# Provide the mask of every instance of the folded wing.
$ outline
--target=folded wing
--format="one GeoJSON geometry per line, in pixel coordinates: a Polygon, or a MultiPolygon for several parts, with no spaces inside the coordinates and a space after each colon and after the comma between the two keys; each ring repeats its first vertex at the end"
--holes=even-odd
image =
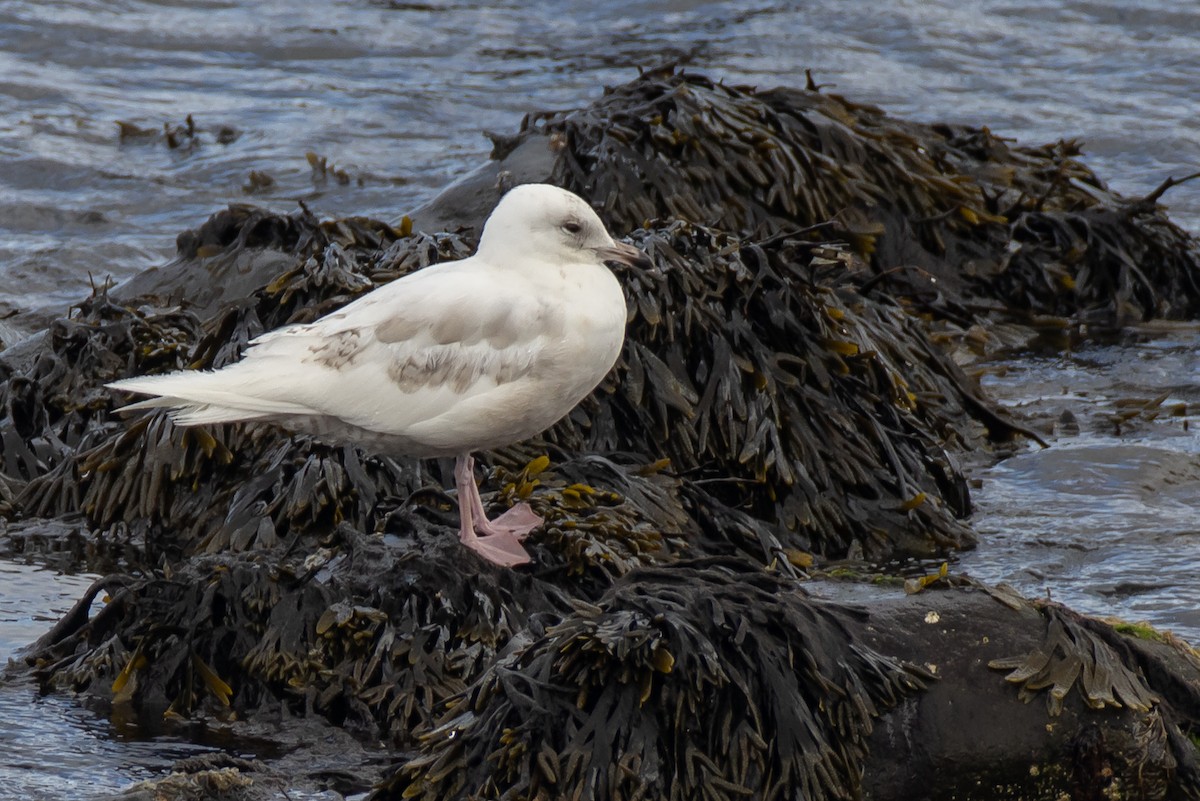
{"type": "Polygon", "coordinates": [[[522,381],[532,372],[543,349],[561,335],[563,312],[535,299],[515,281],[474,267],[470,259],[427,269],[383,287],[313,323],[282,328],[255,339],[241,361],[217,371],[186,371],[114,382],[113,388],[157,396],[125,408],[172,407],[174,420],[183,425],[239,421],[285,421],[299,417],[329,417],[379,433],[405,435],[410,428],[442,415],[451,407],[522,381]]]}

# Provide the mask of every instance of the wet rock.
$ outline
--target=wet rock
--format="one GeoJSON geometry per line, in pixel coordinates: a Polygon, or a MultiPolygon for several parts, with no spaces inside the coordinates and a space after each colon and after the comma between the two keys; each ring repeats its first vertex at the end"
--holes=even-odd
{"type": "MultiPolygon", "coordinates": [[[[472,239],[477,239],[483,223],[505,191],[518,184],[547,182],[551,177],[557,156],[554,141],[549,137],[537,136],[519,136],[504,148],[498,147],[493,151],[492,159],[438,194],[434,200],[414,210],[408,216],[415,231],[456,231],[462,229],[472,239]]],[[[393,223],[400,226],[401,219],[393,223]]]]}
{"type": "Polygon", "coordinates": [[[212,216],[202,225],[177,236],[177,257],[166,265],[147,269],[112,289],[109,295],[120,302],[135,305],[150,302],[162,306],[182,305],[199,317],[207,318],[228,306],[241,303],[267,283],[321,252],[331,244],[350,249],[380,251],[403,235],[401,230],[382,222],[361,217],[322,222],[303,206],[292,214],[280,214],[248,204],[233,204],[212,216]]]}
{"type": "Polygon", "coordinates": [[[860,623],[841,609],[809,599],[794,584],[735,562],[706,562],[633,572],[593,605],[578,603],[571,613],[509,657],[496,661],[470,690],[447,705],[445,716],[422,737],[421,750],[374,798],[452,799],[479,797],[697,798],[855,797],[859,794],[864,746],[879,714],[925,684],[926,672],[885,658],[861,645],[855,632],[860,623]]]}
{"type": "Polygon", "coordinates": [[[1080,432],[1080,426],[1076,415],[1069,409],[1064,409],[1058,418],[1055,424],[1055,428],[1057,432],[1064,436],[1077,436],[1080,432]]]}
{"type": "Polygon", "coordinates": [[[218,753],[178,760],[168,775],[136,783],[118,794],[106,797],[100,801],[264,801],[286,796],[286,791],[290,783],[281,775],[257,760],[244,759],[218,753]]]}
{"type": "MultiPolygon", "coordinates": [[[[381,756],[371,745],[357,741],[338,728],[310,719],[280,719],[264,713],[254,722],[212,726],[205,738],[220,743],[224,748],[177,760],[162,775],[131,785],[118,794],[104,797],[103,801],[283,801],[300,798],[310,801],[341,801],[348,796],[363,796],[380,777],[381,756]],[[252,758],[243,755],[250,753],[260,754],[252,758]]],[[[151,723],[150,731],[162,729],[162,724],[139,720],[139,736],[146,736],[142,724],[151,723]]]]}
{"type": "Polygon", "coordinates": [[[878,799],[990,797],[1039,798],[1185,798],[1200,792],[1199,752],[1185,734],[1196,727],[1200,661],[1187,645],[1159,643],[1152,647],[1118,633],[1110,626],[1053,604],[1026,601],[1011,591],[968,584],[909,596],[872,597],[864,643],[893,659],[916,661],[938,678],[883,716],[871,735],[864,783],[867,797],[878,799]]]}
{"type": "Polygon", "coordinates": [[[109,796],[105,801],[246,801],[275,797],[275,792],[256,788],[254,780],[235,768],[222,768],[213,770],[202,770],[194,772],[174,772],[162,778],[141,782],[114,796],[109,796]]]}

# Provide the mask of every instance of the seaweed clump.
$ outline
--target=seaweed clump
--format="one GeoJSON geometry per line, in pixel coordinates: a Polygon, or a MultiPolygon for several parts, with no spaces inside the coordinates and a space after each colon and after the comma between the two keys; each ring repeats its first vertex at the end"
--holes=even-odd
{"type": "Polygon", "coordinates": [[[683,219],[755,239],[807,229],[844,239],[866,260],[887,290],[953,322],[974,321],[982,308],[1030,321],[1032,315],[1068,315],[1091,325],[1116,327],[1153,317],[1190,318],[1200,314],[1200,244],[1169,220],[1157,202],[1172,180],[1140,199],[1117,196],[1081,160],[1078,142],[1064,141],[1040,147],[1014,146],[984,128],[916,124],[893,118],[878,109],[809,87],[764,90],[731,86],[665,67],[612,89],[587,109],[527,115],[521,135],[546,135],[557,154],[551,180],[594,199],[616,231],[631,231],[654,219],[683,219]]]}
{"type": "Polygon", "coordinates": [[[196,340],[202,324],[194,315],[177,308],[129,307],[112,301],[106,287],[98,287],[90,298],[76,306],[69,317],[52,322],[34,353],[25,353],[23,364],[0,361],[0,468],[11,493],[54,469],[70,463],[77,453],[120,428],[110,418],[111,394],[101,386],[132,371],[155,372],[186,367],[190,344],[196,340]]]}
{"type": "MultiPolygon", "coordinates": [[[[615,470],[596,462],[573,483],[607,492],[661,459],[676,478],[689,516],[708,536],[689,540],[694,555],[742,550],[765,564],[799,550],[837,558],[855,547],[873,559],[900,553],[937,553],[974,542],[959,518],[970,510],[967,490],[951,452],[1013,436],[1019,429],[989,405],[901,308],[862,296],[855,284],[841,277],[854,259],[843,251],[786,238],[754,244],[689,223],[678,222],[634,235],[656,263],[655,271],[620,273],[633,311],[620,366],[590,399],[542,439],[499,453],[498,461],[516,469],[550,449],[565,463],[581,452],[637,454],[615,470]],[[727,530],[702,523],[733,515],[743,523],[727,530]]],[[[146,541],[182,554],[270,548],[298,537],[318,537],[342,521],[368,532],[381,529],[393,496],[408,497],[443,480],[437,464],[367,456],[352,448],[330,448],[303,437],[283,438],[272,428],[178,429],[161,413],[140,417],[125,428],[112,421],[71,457],[39,468],[17,500],[27,514],[49,518],[82,509],[93,526],[118,544],[146,541]]],[[[177,367],[218,367],[236,359],[254,336],[265,330],[314,318],[393,278],[434,262],[464,256],[468,247],[457,235],[400,237],[384,250],[347,246],[329,237],[315,250],[316,232],[296,239],[310,243],[288,267],[251,296],[192,328],[171,361],[146,365],[118,345],[105,345],[104,360],[111,368],[88,385],[105,406],[112,394],[94,385],[122,373],[177,367]]],[[[657,535],[674,536],[687,527],[660,503],[640,510],[657,535]]],[[[610,541],[638,528],[633,521],[587,513],[593,525],[608,518],[610,541]]],[[[647,542],[628,566],[653,562],[662,542],[647,542]]],[[[266,225],[252,214],[246,224],[266,225]]]]}
{"type": "Polygon", "coordinates": [[[463,562],[455,541],[430,525],[408,527],[408,536],[421,547],[406,548],[364,536],[345,524],[331,532],[321,549],[308,555],[266,551],[253,560],[234,554],[194,557],[179,567],[140,578],[102,579],[55,628],[32,648],[27,657],[46,688],[65,689],[133,706],[143,714],[184,716],[203,711],[220,719],[242,716],[283,699],[295,714],[313,713],[370,738],[385,737],[399,744],[408,743],[412,732],[432,725],[434,707],[466,689],[533,614],[567,608],[564,600],[521,574],[463,562]],[[88,609],[102,589],[111,599],[89,619],[88,609]]]}
{"type": "Polygon", "coordinates": [[[1064,699],[1073,687],[1077,687],[1084,701],[1093,708],[1122,707],[1147,712],[1161,700],[1146,686],[1144,679],[1125,665],[1121,655],[1105,639],[1106,632],[1111,638],[1111,631],[1087,626],[1080,616],[1061,606],[1048,604],[1041,609],[1047,628],[1043,644],[1025,656],[991,660],[989,668],[1010,671],[1005,680],[1018,686],[1020,699],[1028,703],[1042,690],[1049,689],[1046,698],[1049,714],[1056,717],[1062,712],[1064,699]]]}
{"type": "Polygon", "coordinates": [[[856,628],[863,622],[808,598],[790,583],[735,562],[709,561],[631,573],[594,605],[578,603],[572,613],[493,665],[468,691],[450,701],[438,725],[422,737],[421,748],[375,796],[379,798],[457,799],[483,797],[636,799],[855,798],[874,718],[923,686],[928,674],[884,657],[856,642],[856,628]]]}
{"type": "Polygon", "coordinates": [[[862,297],[853,284],[839,280],[844,263],[820,254],[849,255],[786,239],[758,245],[691,224],[678,222],[631,236],[656,264],[653,271],[620,270],[631,312],[627,343],[618,366],[593,397],[545,437],[557,445],[587,451],[629,450],[669,460],[700,525],[718,509],[735,509],[753,520],[750,542],[724,531],[710,531],[707,543],[693,542],[699,552],[723,553],[731,544],[765,563],[789,551],[812,551],[829,557],[845,555],[853,544],[872,559],[899,553],[930,553],[974,543],[968,529],[958,521],[971,508],[963,478],[949,453],[1012,436],[1017,428],[981,401],[969,381],[900,308],[862,297]]]}
{"type": "MultiPolygon", "coordinates": [[[[102,295],[82,306],[73,318],[53,326],[72,332],[73,340],[53,336],[42,343],[28,365],[0,383],[0,398],[13,413],[0,417],[0,433],[11,431],[14,445],[4,451],[24,485],[13,504],[28,516],[53,517],[83,511],[92,526],[113,545],[140,543],[177,554],[272,547],[288,536],[325,531],[345,519],[371,531],[380,494],[410,494],[437,475],[408,462],[366,457],[354,449],[325,447],[307,438],[280,437],[277,430],[262,427],[176,428],[163,413],[140,416],[126,426],[110,414],[118,402],[102,384],[123,376],[183,368],[216,368],[235,360],[254,337],[267,330],[315,318],[383,282],[442,257],[457,258],[466,254],[466,245],[454,235],[404,237],[405,250],[376,249],[373,237],[358,246],[349,242],[352,221],[313,226],[303,236],[293,230],[306,219],[287,217],[273,224],[253,213],[237,219],[256,230],[287,231],[298,251],[287,269],[253,294],[200,323],[193,315],[175,309],[165,322],[131,306],[118,306],[102,295]],[[45,458],[20,458],[43,441],[61,444],[45,458]],[[92,307],[107,309],[111,321],[93,319],[92,307]],[[86,355],[87,368],[75,369],[69,359],[86,355]],[[189,325],[166,327],[178,317],[189,325]],[[76,406],[64,408],[65,397],[76,406]]],[[[221,212],[201,230],[235,243],[244,237],[228,232],[230,212],[221,212]]]]}
{"type": "MultiPolygon", "coordinates": [[[[787,572],[798,549],[843,555],[856,541],[871,554],[965,545],[969,531],[954,517],[966,508],[960,475],[943,448],[949,443],[979,442],[988,432],[961,411],[972,409],[968,383],[897,307],[865,299],[827,273],[843,256],[786,239],[754,246],[697,226],[677,223],[634,237],[656,261],[654,272],[623,275],[634,313],[622,362],[614,377],[544,439],[495,454],[496,504],[525,498],[546,515],[550,525],[530,543],[540,563],[539,579],[517,591],[463,563],[453,532],[452,506],[438,491],[437,464],[365,456],[263,428],[177,429],[162,412],[142,416],[126,426],[114,420],[85,450],[31,480],[18,500],[25,514],[65,515],[81,508],[109,544],[142,543],[149,576],[127,581],[102,613],[30,652],[46,685],[126,700],[141,709],[246,715],[280,697],[293,709],[405,743],[430,722],[438,704],[467,689],[541,610],[561,619],[574,600],[597,600],[628,572],[683,556],[742,554],[787,572]],[[528,451],[554,453],[550,468],[528,451]]],[[[390,276],[457,253],[456,239],[409,235],[373,256],[334,243],[306,255],[244,302],[216,315],[195,332],[185,363],[216,366],[234,358],[258,332],[337,305],[390,276]]],[[[108,361],[127,364],[130,354],[113,347],[108,361]]],[[[501,581],[530,582],[520,572],[505,571],[501,581]]]]}

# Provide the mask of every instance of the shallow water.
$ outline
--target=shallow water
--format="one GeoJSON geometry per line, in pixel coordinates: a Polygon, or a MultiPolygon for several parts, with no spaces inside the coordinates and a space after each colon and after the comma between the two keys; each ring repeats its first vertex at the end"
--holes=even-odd
{"type": "MultiPolygon", "coordinates": [[[[20,660],[20,650],[61,618],[98,576],[87,574],[62,574],[31,564],[0,559],[0,801],[33,801],[111,797],[136,783],[168,775],[175,761],[218,751],[240,758],[270,760],[281,752],[270,740],[233,739],[225,732],[213,731],[185,722],[147,728],[148,721],[116,711],[93,711],[68,694],[41,695],[32,679],[5,674],[4,667],[20,660]]],[[[334,801],[343,797],[332,790],[282,788],[277,797],[286,801],[334,801]]]]}
{"type": "MultiPolygon", "coordinates": [[[[988,124],[996,133],[1033,144],[1079,136],[1097,170],[1121,191],[1144,195],[1170,174],[1181,177],[1200,168],[1200,142],[1192,127],[1198,111],[1193,67],[1200,59],[1200,7],[1189,0],[1148,0],[1132,12],[1119,0],[1037,4],[1015,0],[965,2],[902,0],[869,17],[854,0],[794,4],[779,2],[523,3],[383,2],[348,0],[326,3],[142,0],[10,0],[0,5],[0,310],[78,301],[91,279],[123,278],[171,256],[175,235],[229,202],[251,201],[288,211],[301,199],[321,213],[396,217],[484,159],[491,146],[481,131],[512,132],[526,110],[580,106],[599,96],[602,86],[631,79],[637,67],[674,59],[731,82],[801,85],[805,68],[837,91],[913,119],[988,124]],[[162,133],[163,125],[184,128],[191,114],[198,133],[173,150],[162,133]],[[344,171],[348,183],[313,173],[309,151],[344,171]],[[251,170],[268,174],[274,185],[249,192],[251,170]],[[146,130],[146,136],[119,137],[118,121],[146,130]]],[[[1166,200],[1193,231],[1200,220],[1200,185],[1174,188],[1166,200]]]]}
{"type": "MultiPolygon", "coordinates": [[[[914,120],[972,123],[1030,144],[1079,136],[1092,166],[1118,190],[1137,196],[1200,168],[1194,65],[1200,61],[1200,6],[1189,0],[1072,0],[1045,5],[1021,0],[897,0],[880,14],[853,0],[785,2],[559,2],[540,4],[339,0],[323,3],[228,0],[8,0],[0,5],[0,311],[75,303],[93,280],[121,279],[172,257],[175,236],[230,202],[254,202],[287,212],[301,200],[321,214],[396,218],[484,160],[491,146],[481,131],[512,132],[527,110],[581,106],[648,65],[674,60],[733,83],[803,85],[805,68],[830,89],[914,120]],[[345,174],[313,171],[309,151],[345,174]],[[271,186],[251,188],[251,171],[271,176],[271,186]],[[118,121],[147,132],[121,138],[118,121]],[[163,126],[172,126],[178,147],[170,148],[163,126]]],[[[1102,424],[1116,399],[1165,392],[1196,409],[1197,338],[1181,336],[1148,345],[1094,348],[1065,357],[1015,360],[987,385],[1008,403],[1077,414],[1082,433],[1059,435],[1051,450],[1030,449],[982,473],[975,497],[982,548],[961,558],[955,568],[1061,599],[1085,611],[1145,618],[1200,641],[1197,598],[1200,542],[1191,511],[1199,495],[1196,440],[1179,419],[1127,425],[1120,436],[1102,424]]],[[[89,798],[164,771],[172,759],[206,748],[170,738],[145,741],[61,697],[37,698],[27,685],[0,685],[0,798],[89,798]]],[[[0,561],[0,661],[44,632],[91,580],[0,561]]],[[[1200,231],[1199,182],[1174,189],[1165,197],[1179,223],[1200,231]]]]}
{"type": "MultiPolygon", "coordinates": [[[[199,750],[186,744],[152,743],[139,748],[114,738],[110,722],[79,706],[72,698],[59,695],[40,697],[30,681],[0,680],[0,798],[13,799],[68,797],[84,798],[103,793],[113,793],[132,782],[152,777],[154,765],[160,769],[169,765],[172,751],[184,755],[199,750]]],[[[91,584],[96,576],[59,574],[31,565],[0,561],[0,666],[5,664],[32,638],[50,628],[91,584]]]]}
{"type": "Polygon", "coordinates": [[[982,483],[973,493],[981,547],[956,559],[956,568],[989,582],[1007,581],[1027,595],[1051,597],[1083,612],[1146,621],[1200,643],[1200,534],[1200,441],[1194,429],[1200,396],[1200,332],[1186,331],[1131,345],[1087,346],[1074,353],[1004,363],[982,382],[995,398],[1056,424],[1049,449],[1034,446],[975,475],[982,483]],[[1126,420],[1140,400],[1149,407],[1126,420]],[[1074,417],[1074,424],[1059,420],[1065,412],[1074,417]]]}

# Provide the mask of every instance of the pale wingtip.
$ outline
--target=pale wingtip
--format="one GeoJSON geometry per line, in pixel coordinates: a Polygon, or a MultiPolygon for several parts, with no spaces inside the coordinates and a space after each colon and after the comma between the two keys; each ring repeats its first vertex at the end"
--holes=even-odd
{"type": "MultiPolygon", "coordinates": [[[[114,411],[124,414],[125,413],[164,407],[173,405],[163,396],[158,396],[115,407],[114,411]]],[[[104,387],[109,389],[132,394],[156,394],[151,391],[135,387],[144,378],[134,377],[105,383],[104,387]]]]}
{"type": "Polygon", "coordinates": [[[133,412],[161,408],[168,408],[176,405],[175,400],[164,397],[156,397],[135,402],[118,407],[114,410],[121,413],[133,412]]]}
{"type": "Polygon", "coordinates": [[[175,374],[157,376],[139,376],[106,383],[104,387],[121,392],[154,396],[117,407],[115,411],[122,414],[168,408],[168,415],[174,424],[181,426],[192,426],[210,422],[221,422],[228,418],[227,413],[214,413],[210,404],[199,404],[155,388],[166,380],[173,378],[175,374]]]}

